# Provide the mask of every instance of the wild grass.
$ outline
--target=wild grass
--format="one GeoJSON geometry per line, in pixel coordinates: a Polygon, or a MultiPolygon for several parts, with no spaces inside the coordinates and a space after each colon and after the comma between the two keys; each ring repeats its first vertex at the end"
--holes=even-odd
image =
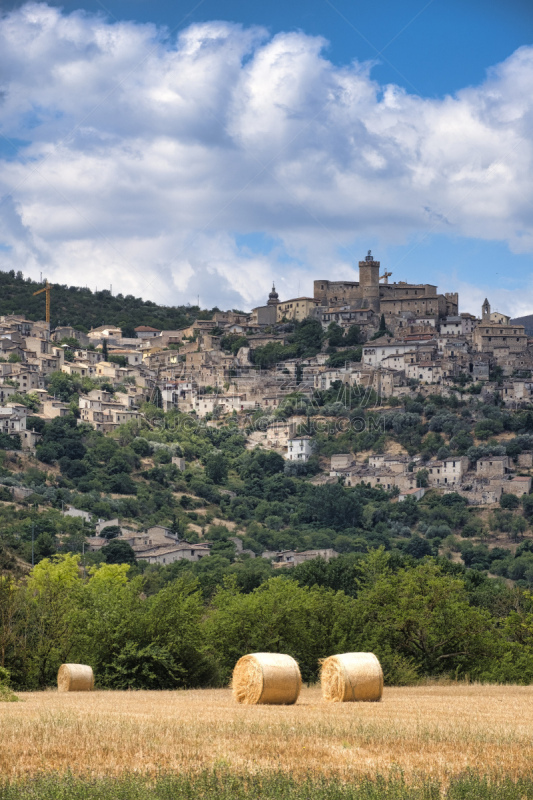
{"type": "MultiPolygon", "coordinates": [[[[324,703],[318,688],[304,688],[295,706],[246,706],[235,703],[229,690],[151,692],[21,693],[22,703],[3,704],[0,709],[0,776],[14,780],[26,779],[53,771],[97,779],[168,774],[208,776],[214,772],[233,776],[236,781],[285,776],[296,785],[313,777],[314,782],[330,781],[339,793],[354,782],[374,782],[377,774],[399,786],[398,779],[429,793],[429,786],[458,786],[470,772],[490,777],[506,776],[507,781],[531,781],[533,714],[533,686],[438,685],[385,689],[382,703],[324,703]]],[[[373,795],[323,794],[312,797],[369,797],[373,795]]],[[[0,800],[16,796],[4,787],[0,800]]],[[[144,799],[144,794],[109,795],[144,799]]],[[[68,793],[43,797],[79,797],[68,793]]],[[[108,796],[79,794],[80,798],[108,796]]],[[[42,797],[28,793],[19,797],[42,797]]],[[[429,798],[440,795],[415,795],[429,798]]]]}
{"type": "Polygon", "coordinates": [[[161,775],[154,777],[135,775],[123,775],[119,778],[85,778],[68,774],[61,776],[51,775],[0,783],[0,800],[259,800],[354,800],[450,800],[533,800],[533,778],[522,778],[515,781],[507,777],[491,780],[472,773],[452,779],[446,787],[434,778],[419,779],[410,784],[400,775],[347,782],[331,779],[309,777],[304,780],[296,780],[284,773],[255,774],[247,777],[224,772],[211,771],[193,775],[161,775]]]}

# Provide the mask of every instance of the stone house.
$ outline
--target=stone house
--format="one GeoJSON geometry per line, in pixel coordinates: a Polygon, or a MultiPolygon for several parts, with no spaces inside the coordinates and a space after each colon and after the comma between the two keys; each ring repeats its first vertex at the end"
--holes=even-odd
{"type": "Polygon", "coordinates": [[[330,475],[334,475],[338,469],[344,469],[352,465],[354,460],[353,454],[349,453],[347,454],[340,454],[332,455],[330,461],[330,475]]]}
{"type": "Polygon", "coordinates": [[[266,440],[271,447],[287,447],[290,439],[294,438],[296,431],[296,423],[290,420],[281,420],[270,423],[266,430],[266,440]]]}
{"type": "Polygon", "coordinates": [[[284,319],[291,320],[296,320],[300,321],[310,316],[314,310],[320,305],[319,301],[313,298],[305,297],[298,297],[277,304],[277,321],[279,322],[284,319]]]}
{"type": "Polygon", "coordinates": [[[103,339],[117,339],[122,337],[122,330],[116,326],[112,325],[103,325],[89,331],[87,335],[91,343],[95,344],[103,339]]]}
{"type": "Polygon", "coordinates": [[[413,348],[412,344],[397,340],[389,337],[383,336],[363,346],[362,351],[362,360],[364,364],[375,367],[380,366],[386,357],[403,355],[413,348]]]}
{"type": "Polygon", "coordinates": [[[96,374],[96,367],[87,361],[76,360],[72,362],[65,362],[61,367],[62,372],[69,375],[76,375],[81,378],[86,377],[91,377],[96,374]]]}
{"type": "Polygon", "coordinates": [[[476,471],[478,476],[489,477],[503,477],[509,470],[509,460],[508,456],[488,456],[480,458],[477,462],[476,471]]]}
{"type": "Polygon", "coordinates": [[[136,556],[138,560],[153,564],[167,565],[179,560],[187,560],[195,563],[205,557],[210,555],[210,546],[206,544],[193,544],[183,541],[178,544],[152,548],[143,552],[139,552],[136,556]]]}
{"type": "Polygon", "coordinates": [[[509,352],[519,352],[525,350],[527,346],[527,337],[525,333],[524,325],[504,325],[491,322],[483,321],[473,331],[472,338],[474,349],[481,352],[493,352],[495,348],[502,347],[509,348],[509,352]]]}
{"type": "Polygon", "coordinates": [[[525,476],[517,476],[508,481],[502,481],[502,489],[504,493],[509,493],[519,497],[525,494],[529,494],[531,492],[532,478],[525,476]]]}
{"type": "Polygon", "coordinates": [[[437,384],[441,382],[442,378],[442,368],[440,362],[432,361],[419,362],[421,363],[407,364],[405,367],[406,377],[409,379],[413,379],[418,380],[424,383],[433,384],[437,384]]]}
{"type": "Polygon", "coordinates": [[[142,339],[150,339],[161,336],[161,330],[148,326],[141,325],[135,328],[135,333],[137,338],[142,339]]]}
{"type": "Polygon", "coordinates": [[[388,454],[374,454],[369,457],[368,461],[369,467],[376,469],[386,469],[398,474],[402,474],[407,472],[410,459],[400,455],[397,456],[388,454]]]}
{"type": "Polygon", "coordinates": [[[429,462],[426,467],[428,471],[428,483],[432,486],[447,486],[451,485],[455,486],[459,486],[464,476],[468,469],[469,461],[465,455],[461,457],[452,457],[439,461],[429,462]]]}
{"type": "Polygon", "coordinates": [[[48,419],[52,419],[56,417],[64,417],[68,415],[70,411],[69,404],[57,400],[47,399],[42,401],[41,407],[43,416],[48,419]]]}

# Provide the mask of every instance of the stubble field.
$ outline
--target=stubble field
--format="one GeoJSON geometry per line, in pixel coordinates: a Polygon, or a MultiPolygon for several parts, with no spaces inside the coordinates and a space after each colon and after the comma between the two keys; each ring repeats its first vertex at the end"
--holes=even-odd
{"type": "Polygon", "coordinates": [[[0,705],[0,774],[5,778],[25,778],[51,771],[97,776],[119,776],[123,774],[199,773],[215,769],[238,775],[284,773],[302,781],[307,776],[343,781],[403,774],[408,782],[426,776],[444,785],[469,769],[487,775],[506,775],[514,779],[530,775],[533,752],[533,687],[462,685],[443,686],[437,684],[412,688],[386,688],[382,703],[325,704],[318,688],[303,688],[297,706],[239,706],[233,701],[230,690],[104,692],[59,694],[55,691],[19,694],[23,702],[0,705]]]}

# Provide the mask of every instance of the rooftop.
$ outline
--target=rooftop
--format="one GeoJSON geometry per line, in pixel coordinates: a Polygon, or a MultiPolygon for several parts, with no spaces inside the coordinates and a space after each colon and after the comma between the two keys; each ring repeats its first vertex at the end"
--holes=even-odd
{"type": "Polygon", "coordinates": [[[148,326],[139,326],[134,329],[137,332],[161,332],[161,330],[148,326]]]}

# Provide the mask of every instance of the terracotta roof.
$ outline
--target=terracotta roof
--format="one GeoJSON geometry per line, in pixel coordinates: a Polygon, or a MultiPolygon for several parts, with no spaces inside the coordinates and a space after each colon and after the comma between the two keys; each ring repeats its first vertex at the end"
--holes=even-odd
{"type": "Polygon", "coordinates": [[[139,326],[134,329],[137,332],[162,332],[158,329],[148,326],[139,326]]]}

